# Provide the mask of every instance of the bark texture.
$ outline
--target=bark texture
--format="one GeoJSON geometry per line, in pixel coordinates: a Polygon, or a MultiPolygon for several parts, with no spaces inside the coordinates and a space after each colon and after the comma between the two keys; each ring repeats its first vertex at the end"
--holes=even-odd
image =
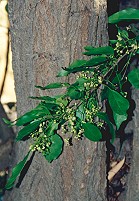
{"type": "MultiPolygon", "coordinates": [[[[135,104],[135,108],[133,116],[133,120],[127,125],[127,132],[133,134],[133,140],[132,145],[133,149],[131,150],[132,154],[132,158],[130,167],[130,171],[128,176],[128,180],[126,190],[123,196],[126,196],[123,198],[127,201],[138,201],[139,199],[139,173],[138,169],[139,165],[139,97],[138,90],[133,89],[131,92],[132,94],[132,99],[134,100],[135,104]]],[[[121,0],[120,9],[125,9],[128,7],[139,9],[139,1],[137,0],[131,0],[133,1],[127,0],[121,0]]],[[[131,69],[135,67],[139,67],[138,64],[138,57],[131,65],[131,69]]],[[[122,200],[121,198],[120,200],[122,200]]],[[[138,25],[137,26],[138,28],[138,25]]]]}
{"type": "MultiPolygon", "coordinates": [[[[35,90],[34,85],[44,85],[56,81],[55,77],[58,71],[61,67],[65,67],[76,58],[82,58],[81,53],[83,50],[83,46],[91,44],[94,46],[106,45],[108,41],[107,28],[107,4],[106,0],[73,0],[75,1],[67,0],[19,0],[9,0],[9,12],[11,28],[12,40],[13,65],[16,89],[18,114],[22,114],[35,105],[34,101],[28,100],[28,96],[43,95],[44,92],[35,90]]],[[[66,147],[59,159],[50,164],[39,154],[36,154],[30,168],[21,185],[20,188],[16,188],[11,192],[6,194],[5,201],[61,201],[106,201],[105,193],[106,189],[106,156],[105,143],[93,143],[84,139],[81,141],[76,141],[72,147],[66,147]]],[[[15,162],[23,158],[27,151],[29,142],[22,142],[15,146],[16,153],[15,162]]],[[[46,95],[50,94],[48,91],[46,95]]]]}
{"type": "Polygon", "coordinates": [[[133,128],[133,151],[132,156],[131,167],[129,176],[128,181],[128,188],[126,196],[126,200],[129,201],[138,201],[139,199],[139,173],[138,169],[139,165],[139,97],[138,90],[133,90],[132,93],[133,94],[132,96],[135,102],[136,106],[136,108],[134,112],[133,123],[132,122],[133,128]]]}

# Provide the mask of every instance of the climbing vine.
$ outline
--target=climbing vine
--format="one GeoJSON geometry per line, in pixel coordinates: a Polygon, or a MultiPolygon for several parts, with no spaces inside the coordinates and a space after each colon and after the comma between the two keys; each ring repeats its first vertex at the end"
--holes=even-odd
{"type": "Polygon", "coordinates": [[[130,103],[128,99],[128,92],[125,86],[128,82],[136,88],[139,88],[139,70],[136,66],[133,70],[130,70],[130,66],[132,59],[136,57],[139,53],[139,31],[134,24],[139,18],[139,10],[131,8],[116,13],[109,17],[109,24],[115,24],[117,28],[117,40],[109,40],[109,46],[99,47],[86,46],[83,55],[85,55],[89,58],[85,60],[76,60],[66,68],[64,68],[58,73],[57,77],[69,76],[74,73],[76,78],[73,83],[65,82],[60,82],[52,83],[46,86],[35,86],[41,90],[52,90],[58,88],[63,88],[64,93],[53,96],[48,96],[32,97],[30,98],[40,100],[38,106],[17,119],[13,122],[4,119],[5,123],[10,125],[23,126],[16,137],[16,141],[29,140],[30,144],[29,151],[23,160],[13,168],[11,177],[9,178],[5,188],[8,189],[12,188],[17,177],[18,177],[25,165],[31,152],[40,152],[48,162],[51,162],[59,157],[63,150],[64,145],[72,145],[74,139],[80,140],[84,137],[92,141],[100,141],[109,140],[112,144],[122,123],[128,119],[128,111],[130,107],[130,103]],[[118,26],[122,21],[126,22],[126,26],[118,26]],[[111,113],[108,112],[110,109],[111,113]]]}

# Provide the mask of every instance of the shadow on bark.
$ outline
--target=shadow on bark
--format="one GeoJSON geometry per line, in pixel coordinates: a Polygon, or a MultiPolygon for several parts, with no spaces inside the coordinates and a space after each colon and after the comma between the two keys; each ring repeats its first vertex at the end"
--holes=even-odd
{"type": "Polygon", "coordinates": [[[24,178],[27,173],[30,166],[35,155],[35,152],[33,152],[31,158],[28,160],[20,174],[18,181],[18,183],[16,185],[17,188],[19,188],[24,178]]]}

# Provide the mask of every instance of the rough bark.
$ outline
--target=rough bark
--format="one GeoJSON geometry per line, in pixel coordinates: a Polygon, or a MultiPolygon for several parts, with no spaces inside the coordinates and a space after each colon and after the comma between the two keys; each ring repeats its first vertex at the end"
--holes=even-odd
{"type": "MultiPolygon", "coordinates": [[[[30,0],[26,1],[20,0],[9,0],[9,13],[11,26],[12,42],[13,62],[16,90],[18,114],[22,114],[35,105],[33,101],[29,100],[28,97],[34,95],[42,95],[41,92],[34,89],[34,85],[45,85],[54,81],[57,73],[60,68],[66,66],[76,58],[81,58],[81,53],[85,45],[91,44],[95,46],[106,45],[108,40],[107,31],[107,12],[106,14],[107,4],[106,0],[77,0],[73,1],[67,0],[59,0],[55,1],[45,0],[30,0]]],[[[26,201],[80,201],[106,201],[105,193],[106,189],[106,156],[105,143],[93,143],[84,139],[74,143],[73,147],[66,147],[59,159],[50,164],[39,154],[36,154],[30,168],[23,181],[20,188],[16,188],[11,192],[6,194],[5,201],[26,201]]],[[[27,152],[28,146],[28,142],[21,142],[15,147],[16,151],[15,162],[19,161],[27,152]]]]}
{"type": "MultiPolygon", "coordinates": [[[[132,97],[133,101],[134,99],[135,105],[136,108],[135,108],[133,116],[133,119],[127,126],[126,132],[129,133],[133,134],[132,151],[131,149],[132,157],[130,168],[130,171],[128,176],[128,180],[126,190],[123,196],[126,201],[138,201],[139,199],[139,173],[138,169],[139,165],[139,127],[139,120],[138,122],[139,116],[139,99],[138,90],[134,90],[136,89],[132,90],[131,89],[132,97]]],[[[121,0],[120,9],[124,9],[128,7],[132,7],[138,9],[139,7],[139,1],[137,0],[131,0],[133,1],[128,0],[124,1],[125,0],[121,0]]],[[[135,61],[131,66],[131,68],[137,67],[137,63],[139,63],[135,61]]],[[[119,200],[122,200],[122,196],[121,199],[119,200]]]]}
{"type": "Polygon", "coordinates": [[[136,108],[134,112],[133,121],[133,125],[132,123],[133,129],[133,143],[132,158],[130,172],[128,179],[128,187],[126,196],[126,200],[129,201],[138,201],[139,199],[139,173],[138,169],[139,165],[139,121],[138,123],[139,115],[139,97],[138,90],[132,90],[132,96],[135,102],[136,106],[136,108]]]}

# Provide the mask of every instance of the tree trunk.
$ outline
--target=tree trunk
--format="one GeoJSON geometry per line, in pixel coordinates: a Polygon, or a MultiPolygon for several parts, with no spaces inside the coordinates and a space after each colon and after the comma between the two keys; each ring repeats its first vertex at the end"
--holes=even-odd
{"type": "MultiPolygon", "coordinates": [[[[59,0],[55,1],[45,0],[30,0],[26,1],[20,0],[9,0],[9,12],[11,28],[12,40],[13,65],[16,89],[18,114],[22,114],[36,105],[34,101],[28,99],[29,96],[42,95],[43,92],[35,89],[34,85],[40,85],[44,86],[49,83],[55,82],[57,73],[61,68],[69,65],[74,59],[81,58],[81,53],[83,50],[83,46],[92,44],[94,46],[106,45],[108,43],[107,26],[107,4],[106,0],[91,0],[79,1],[59,0]]],[[[5,201],[61,201],[106,201],[106,156],[105,143],[94,143],[84,138],[82,141],[76,141],[72,147],[66,147],[60,158],[50,164],[40,154],[36,154],[32,163],[20,187],[16,188],[6,194],[5,201]]],[[[15,148],[16,152],[15,161],[16,162],[23,158],[27,151],[29,143],[25,142],[20,142],[15,148]]]]}
{"type": "MultiPolygon", "coordinates": [[[[132,154],[132,158],[130,168],[130,172],[129,172],[127,185],[125,193],[123,195],[120,200],[123,200],[123,198],[127,201],[138,201],[139,199],[139,173],[138,169],[139,165],[139,97],[138,90],[133,89],[131,92],[132,94],[132,99],[133,99],[135,103],[135,107],[136,107],[134,111],[133,119],[127,126],[126,132],[129,133],[133,134],[132,150],[131,149],[132,154]]],[[[128,7],[139,9],[139,1],[137,0],[131,0],[133,1],[128,0],[124,1],[125,0],[121,0],[120,9],[125,9],[128,7]]],[[[137,67],[138,63],[138,62],[135,61],[131,66],[131,68],[137,67]]]]}
{"type": "Polygon", "coordinates": [[[138,8],[139,6],[139,1],[137,0],[131,0],[133,1],[129,0],[120,0],[120,5],[121,3],[122,7],[126,8],[129,7],[138,8]]]}
{"type": "Polygon", "coordinates": [[[136,108],[134,112],[133,122],[132,126],[134,127],[132,128],[133,134],[133,143],[132,158],[130,172],[128,179],[128,187],[126,196],[126,200],[129,201],[138,201],[139,199],[139,173],[138,169],[139,165],[139,121],[138,123],[139,117],[139,97],[138,90],[132,90],[132,96],[135,102],[136,106],[136,108]]]}

